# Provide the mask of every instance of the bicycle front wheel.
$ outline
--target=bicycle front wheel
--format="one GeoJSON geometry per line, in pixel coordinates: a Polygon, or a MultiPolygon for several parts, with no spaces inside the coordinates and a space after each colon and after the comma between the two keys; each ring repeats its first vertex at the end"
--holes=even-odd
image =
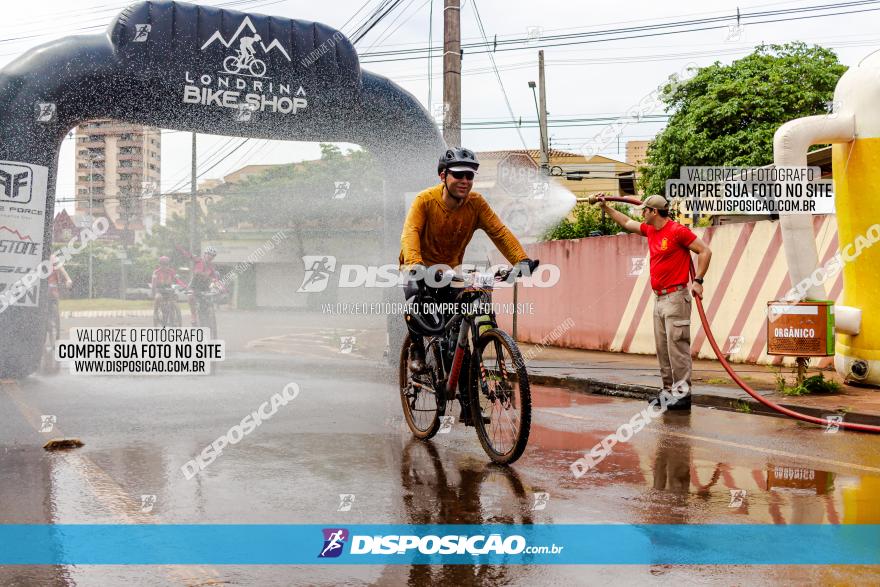
{"type": "Polygon", "coordinates": [[[250,63],[249,69],[252,75],[256,77],[262,77],[266,72],[266,65],[262,60],[256,59],[250,63]]]}
{"type": "Polygon", "coordinates": [[[531,401],[529,380],[521,354],[515,341],[504,331],[494,328],[481,333],[477,342],[478,363],[472,367],[474,372],[470,404],[472,417],[481,445],[493,462],[506,465],[515,462],[522,454],[529,438],[531,417],[531,401]]]}
{"type": "Polygon", "coordinates": [[[176,302],[169,303],[170,317],[168,323],[169,326],[174,327],[180,327],[182,324],[182,318],[180,310],[176,302]]]}
{"type": "Polygon", "coordinates": [[[426,354],[426,362],[429,368],[429,373],[414,376],[410,371],[411,339],[409,333],[404,340],[401,350],[399,366],[399,384],[402,407],[407,424],[414,436],[421,440],[431,439],[438,431],[446,408],[445,394],[437,372],[441,367],[438,346],[429,344],[429,339],[425,338],[426,354]]]}
{"type": "Polygon", "coordinates": [[[217,339],[217,331],[216,316],[213,304],[207,301],[201,301],[197,307],[197,318],[198,326],[209,328],[211,339],[217,339]]]}

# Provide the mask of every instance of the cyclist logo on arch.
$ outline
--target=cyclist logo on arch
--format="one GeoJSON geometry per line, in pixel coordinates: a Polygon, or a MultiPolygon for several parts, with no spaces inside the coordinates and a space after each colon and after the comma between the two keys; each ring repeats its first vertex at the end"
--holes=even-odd
{"type": "Polygon", "coordinates": [[[239,47],[236,51],[236,55],[231,55],[225,58],[223,64],[225,72],[233,74],[239,74],[246,72],[255,77],[264,77],[267,69],[265,62],[255,57],[256,50],[254,45],[261,40],[261,36],[257,33],[252,36],[244,36],[239,39],[239,47]]]}

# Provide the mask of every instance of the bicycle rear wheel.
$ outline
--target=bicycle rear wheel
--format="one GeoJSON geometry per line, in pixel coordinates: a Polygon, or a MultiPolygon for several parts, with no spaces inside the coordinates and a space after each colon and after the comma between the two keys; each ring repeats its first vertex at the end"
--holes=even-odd
{"type": "Polygon", "coordinates": [[[477,344],[478,363],[472,367],[474,382],[470,404],[473,422],[479,439],[484,450],[493,462],[506,465],[515,462],[522,454],[529,438],[531,417],[531,401],[529,380],[521,354],[515,341],[504,331],[494,328],[480,334],[477,344]]]}
{"type": "Polygon", "coordinates": [[[402,345],[399,364],[399,384],[402,407],[407,424],[414,436],[423,441],[434,436],[440,428],[441,420],[446,408],[445,393],[439,375],[441,366],[438,345],[429,343],[430,339],[425,338],[426,362],[430,370],[426,375],[413,376],[409,370],[411,338],[408,333],[402,345]]]}

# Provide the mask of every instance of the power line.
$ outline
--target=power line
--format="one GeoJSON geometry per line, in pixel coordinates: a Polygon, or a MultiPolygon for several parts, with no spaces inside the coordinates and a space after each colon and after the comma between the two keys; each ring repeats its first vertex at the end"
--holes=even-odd
{"type": "MultiPolygon", "coordinates": [[[[585,65],[609,65],[638,64],[662,61],[674,61],[704,57],[716,57],[750,52],[754,50],[754,46],[749,46],[713,51],[705,51],[685,53],[647,54],[604,58],[566,59],[548,60],[544,63],[548,66],[563,67],[575,67],[585,65]]],[[[822,44],[828,48],[874,46],[880,42],[880,38],[875,38],[868,40],[822,44]]],[[[499,66],[498,71],[513,71],[526,69],[534,67],[534,62],[517,62],[499,66]]],[[[463,75],[474,76],[493,74],[495,70],[491,67],[480,67],[463,70],[463,75]]],[[[419,74],[403,75],[387,75],[396,81],[414,81],[427,79],[424,75],[419,74]]]]}
{"type": "Polygon", "coordinates": [[[356,18],[358,14],[368,6],[372,0],[366,0],[362,6],[344,23],[338,28],[341,30],[345,27],[356,18]]]}
{"type": "MultiPolygon", "coordinates": [[[[543,37],[537,41],[542,48],[607,42],[640,38],[663,36],[726,28],[728,24],[717,24],[736,20],[736,16],[725,16],[708,19],[669,22],[638,27],[630,27],[543,37]],[[694,27],[693,24],[709,24],[710,26],[694,27]]],[[[427,47],[410,49],[368,53],[360,55],[362,63],[391,62],[426,58],[427,47]]],[[[827,11],[842,8],[864,6],[877,4],[879,0],[864,0],[864,1],[815,6],[741,15],[741,20],[822,10],[827,11]]],[[[857,10],[830,12],[823,14],[809,14],[797,17],[779,18],[771,18],[749,22],[748,24],[765,24],[877,11],[880,7],[857,10]]],[[[534,40],[526,37],[498,40],[497,48],[493,47],[492,51],[511,51],[535,48],[534,40]],[[511,46],[509,45],[523,45],[533,43],[525,46],[511,46]]],[[[462,45],[462,49],[473,48],[472,54],[489,53],[489,49],[480,51],[481,43],[462,45]]]]}
{"type": "MultiPolygon", "coordinates": [[[[627,24],[651,22],[657,19],[630,19],[618,21],[610,21],[591,26],[571,27],[548,29],[550,31],[579,31],[591,29],[595,26],[602,26],[618,24],[627,24]]],[[[689,13],[684,13],[678,16],[683,18],[687,17],[707,15],[720,15],[718,14],[730,15],[730,11],[726,10],[716,10],[714,11],[709,11],[689,13]]],[[[745,5],[744,8],[761,8],[769,6],[777,6],[791,4],[800,0],[788,0],[788,1],[768,3],[753,5],[745,5]]],[[[421,44],[418,42],[410,42],[408,43],[384,44],[389,47],[409,47],[421,44]]],[[[471,40],[478,44],[481,38],[480,36],[473,36],[471,37],[463,37],[462,40],[471,40]]],[[[516,34],[508,34],[506,35],[499,35],[500,38],[513,38],[516,34]]]]}
{"type": "MultiPolygon", "coordinates": [[[[101,24],[95,24],[81,27],[71,30],[69,28],[69,19],[60,18],[56,15],[51,18],[47,18],[40,21],[35,20],[30,22],[37,25],[47,22],[54,24],[60,21],[65,23],[68,28],[56,29],[48,32],[44,31],[39,33],[23,35],[4,39],[0,39],[0,44],[10,43],[23,40],[39,38],[56,34],[55,31],[63,33],[73,34],[107,28],[108,24],[102,17],[101,24]]],[[[215,5],[209,5],[224,8],[251,5],[250,8],[262,7],[286,2],[289,0],[267,0],[262,2],[259,0],[231,0],[231,1],[219,3],[215,5]]],[[[131,4],[127,2],[115,9],[111,8],[99,10],[94,12],[78,10],[75,14],[85,15],[96,14],[103,14],[107,12],[117,12],[131,4]]]]}
{"type": "MultiPolygon", "coordinates": [[[[587,31],[576,33],[542,36],[539,41],[555,41],[573,39],[584,37],[599,37],[611,34],[630,33],[671,28],[680,28],[695,25],[732,21],[737,21],[737,16],[732,14],[718,17],[663,22],[647,25],[615,28],[593,31],[587,31]]],[[[758,17],[782,15],[850,7],[876,4],[878,0],[858,0],[844,3],[784,9],[740,15],[740,21],[758,17]]],[[[365,54],[361,57],[415,53],[424,52],[426,48],[414,48],[412,49],[365,54]]],[[[508,39],[503,38],[497,42],[499,46],[535,41],[527,37],[515,37],[508,39]]],[[[463,48],[479,48],[481,43],[466,44],[463,48]]],[[[689,31],[684,31],[666,31],[670,34],[689,31]]],[[[725,28],[725,24],[713,28],[725,28]]],[[[818,16],[833,16],[834,14],[823,15],[818,16]]]]}
{"type": "MultiPolygon", "coordinates": [[[[515,123],[516,117],[514,113],[497,67],[492,53],[488,53],[495,75],[497,81],[501,90],[507,108],[510,115],[511,121],[515,123]]],[[[472,1],[473,6],[477,21],[478,26],[487,48],[489,47],[489,42],[485,32],[476,1],[472,1]]],[[[529,148],[519,126],[516,126],[517,133],[524,148],[529,148]]],[[[463,130],[466,125],[463,124],[461,126],[463,130]]]]}
{"type": "Polygon", "coordinates": [[[433,78],[432,67],[433,61],[432,56],[433,34],[433,0],[429,0],[430,2],[429,15],[428,24],[429,22],[428,33],[428,107],[433,108],[433,98],[432,94],[433,90],[433,78]]]}
{"type": "Polygon", "coordinates": [[[382,32],[377,35],[377,40],[372,43],[365,51],[368,51],[374,47],[383,45],[385,40],[386,40],[398,30],[401,26],[407,22],[425,6],[431,0],[426,0],[411,13],[406,19],[402,20],[392,31],[391,28],[406,12],[412,5],[415,0],[408,0],[408,2],[382,32]]]}
{"type": "Polygon", "coordinates": [[[361,41],[373,28],[393,11],[394,11],[403,0],[383,0],[379,6],[370,16],[364,24],[362,25],[351,35],[350,40],[353,45],[361,41]]]}

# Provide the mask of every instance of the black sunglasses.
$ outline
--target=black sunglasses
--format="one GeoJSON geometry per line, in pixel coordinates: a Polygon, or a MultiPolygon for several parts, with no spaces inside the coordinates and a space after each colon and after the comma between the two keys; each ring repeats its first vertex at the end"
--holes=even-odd
{"type": "Polygon", "coordinates": [[[472,171],[449,171],[448,173],[452,175],[453,178],[460,180],[465,178],[469,180],[473,180],[476,174],[472,171]]]}

